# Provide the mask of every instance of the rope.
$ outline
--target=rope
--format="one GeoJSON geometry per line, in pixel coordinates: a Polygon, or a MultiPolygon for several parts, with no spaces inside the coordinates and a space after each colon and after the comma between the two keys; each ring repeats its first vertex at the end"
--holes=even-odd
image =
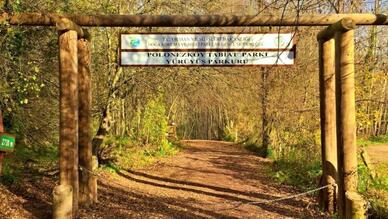
{"type": "MultiPolygon", "coordinates": [[[[238,204],[231,208],[235,208],[236,208],[240,206],[249,204],[250,205],[268,204],[296,198],[310,194],[311,194],[324,189],[332,186],[335,190],[337,186],[337,184],[333,183],[335,184],[329,184],[313,189],[297,194],[278,198],[270,200],[254,201],[250,202],[236,201],[233,202],[238,204]]],[[[100,180],[101,180],[101,176],[93,171],[81,166],[79,166],[80,171],[85,171],[95,176],[100,180]]],[[[126,187],[114,181],[103,179],[112,183],[118,185],[121,187],[126,187]]],[[[225,210],[223,209],[217,209],[220,210],[225,210]]],[[[229,209],[231,209],[230,208],[226,208],[229,209]]]]}
{"type": "Polygon", "coordinates": [[[122,184],[118,183],[117,182],[112,180],[108,180],[102,177],[102,176],[95,172],[79,165],[79,169],[83,172],[85,171],[94,176],[96,176],[99,181],[104,182],[108,182],[116,185],[117,186],[118,186],[124,189],[127,189],[128,187],[122,184]]]}
{"type": "Polygon", "coordinates": [[[266,200],[250,202],[233,202],[236,203],[233,207],[218,209],[216,210],[228,210],[237,208],[243,205],[254,205],[265,204],[269,204],[286,200],[292,199],[310,194],[324,189],[332,186],[336,188],[338,186],[335,184],[330,184],[323,186],[301,193],[293,195],[282,197],[270,200],[266,200]]]}
{"type": "Polygon", "coordinates": [[[302,193],[297,194],[284,197],[276,198],[278,199],[266,200],[254,202],[248,202],[245,204],[265,204],[282,201],[285,200],[291,199],[303,196],[314,193],[316,192],[332,186],[334,187],[338,186],[335,184],[330,184],[323,186],[310,190],[307,191],[302,193]]]}

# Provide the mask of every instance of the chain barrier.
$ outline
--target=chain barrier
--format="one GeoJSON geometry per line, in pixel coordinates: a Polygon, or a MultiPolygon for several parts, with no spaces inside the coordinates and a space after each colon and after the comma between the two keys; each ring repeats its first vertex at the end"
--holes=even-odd
{"type": "MultiPolygon", "coordinates": [[[[243,205],[252,205],[269,204],[282,201],[296,198],[308,195],[324,189],[330,187],[334,187],[334,189],[337,189],[337,184],[333,183],[335,184],[330,184],[326,185],[313,189],[297,194],[278,198],[269,200],[255,201],[250,202],[238,201],[233,201],[233,203],[238,203],[232,208],[236,208],[243,205]]],[[[101,182],[102,177],[98,174],[93,171],[81,166],[79,166],[80,171],[85,171],[92,175],[97,177],[101,182]]],[[[127,188],[123,185],[113,181],[104,179],[106,181],[108,181],[121,187],[127,188]]],[[[219,209],[217,210],[221,210],[223,209],[219,209]]]]}
{"type": "Polygon", "coordinates": [[[85,171],[94,176],[97,177],[98,180],[102,182],[105,181],[106,184],[108,182],[114,184],[119,187],[127,189],[128,187],[122,184],[116,182],[116,181],[104,179],[103,177],[94,171],[88,169],[79,165],[79,167],[80,171],[84,172],[85,171]]]}

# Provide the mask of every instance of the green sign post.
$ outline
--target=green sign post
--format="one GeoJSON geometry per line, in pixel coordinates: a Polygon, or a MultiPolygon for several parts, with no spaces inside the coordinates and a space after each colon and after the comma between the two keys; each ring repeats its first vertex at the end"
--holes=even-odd
{"type": "Polygon", "coordinates": [[[0,136],[0,151],[5,152],[12,152],[14,150],[15,144],[15,137],[12,135],[4,133],[1,133],[0,136]]]}
{"type": "Polygon", "coordinates": [[[2,165],[4,157],[6,152],[11,152],[14,150],[15,144],[15,137],[12,135],[5,133],[4,132],[3,118],[2,111],[0,108],[0,177],[2,174],[2,165]]]}

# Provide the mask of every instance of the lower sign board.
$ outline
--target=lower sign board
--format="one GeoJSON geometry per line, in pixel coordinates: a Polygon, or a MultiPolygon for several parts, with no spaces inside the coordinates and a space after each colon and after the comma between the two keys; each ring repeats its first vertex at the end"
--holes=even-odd
{"type": "Polygon", "coordinates": [[[1,133],[0,136],[0,151],[5,152],[12,152],[14,150],[15,144],[15,138],[14,136],[9,134],[1,133]]]}
{"type": "Polygon", "coordinates": [[[121,51],[120,65],[125,66],[239,66],[262,65],[294,65],[295,53],[293,50],[272,51],[182,51],[176,50],[178,51],[121,51]]]}

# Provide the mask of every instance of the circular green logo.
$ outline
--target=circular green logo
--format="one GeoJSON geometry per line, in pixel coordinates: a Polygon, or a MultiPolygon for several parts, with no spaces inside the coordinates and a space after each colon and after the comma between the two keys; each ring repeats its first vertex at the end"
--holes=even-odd
{"type": "Polygon", "coordinates": [[[283,36],[278,35],[275,39],[275,45],[279,47],[283,47],[287,46],[287,42],[285,40],[283,36]]]}
{"type": "Polygon", "coordinates": [[[131,47],[135,48],[139,46],[140,44],[140,39],[136,38],[132,38],[131,37],[130,42],[131,47]]]}

